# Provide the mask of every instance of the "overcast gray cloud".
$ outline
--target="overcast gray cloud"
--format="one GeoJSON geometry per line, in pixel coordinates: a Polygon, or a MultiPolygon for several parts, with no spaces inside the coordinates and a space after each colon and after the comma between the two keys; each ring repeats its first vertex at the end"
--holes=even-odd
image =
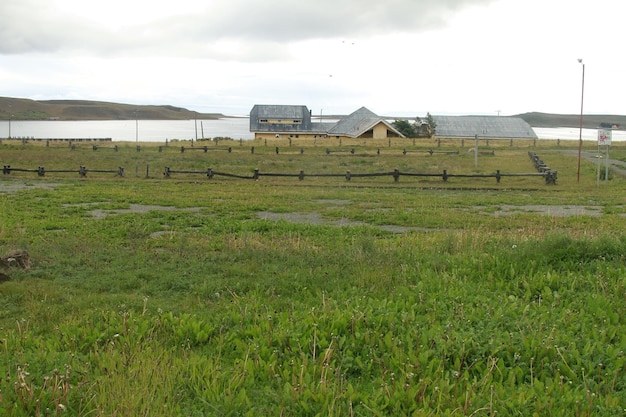
{"type": "Polygon", "coordinates": [[[595,0],[591,2],[559,0],[121,0],[0,0],[0,95],[38,99],[85,99],[150,104],[170,104],[201,110],[245,115],[255,103],[302,104],[331,113],[346,113],[365,105],[380,114],[514,114],[527,111],[574,113],[580,110],[581,57],[586,65],[585,112],[626,114],[622,97],[626,96],[626,60],[620,52],[623,0],[595,0]]]}
{"type": "MultiPolygon", "coordinates": [[[[251,49],[267,45],[316,39],[365,37],[397,32],[416,32],[443,25],[450,15],[466,6],[477,4],[487,4],[491,0],[395,0],[387,1],[371,0],[328,0],[308,1],[276,0],[257,1],[235,0],[217,0],[205,2],[181,11],[178,2],[172,2],[151,18],[127,23],[126,14],[132,12],[121,2],[109,2],[109,7],[94,8],[92,13],[84,6],[91,1],[84,1],[81,6],[86,13],[72,12],[70,4],[63,7],[63,0],[10,0],[0,3],[0,54],[14,54],[40,52],[72,52],[90,55],[139,53],[143,54],[176,55],[191,53],[216,42],[228,40],[243,41],[252,46],[240,54],[249,60],[251,49]]],[[[155,3],[135,0],[135,4],[144,5],[143,13],[148,16],[155,3]]]]}

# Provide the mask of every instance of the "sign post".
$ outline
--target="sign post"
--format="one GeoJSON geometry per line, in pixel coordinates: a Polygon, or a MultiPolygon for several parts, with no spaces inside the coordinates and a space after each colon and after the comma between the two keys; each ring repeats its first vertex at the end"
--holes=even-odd
{"type": "MultiPolygon", "coordinates": [[[[598,159],[599,159],[600,155],[600,146],[606,146],[605,165],[605,182],[609,183],[608,182],[609,170],[609,149],[611,144],[612,136],[612,130],[598,129],[598,159]]],[[[598,161],[598,184],[599,186],[600,168],[600,164],[599,160],[598,161]]]]}

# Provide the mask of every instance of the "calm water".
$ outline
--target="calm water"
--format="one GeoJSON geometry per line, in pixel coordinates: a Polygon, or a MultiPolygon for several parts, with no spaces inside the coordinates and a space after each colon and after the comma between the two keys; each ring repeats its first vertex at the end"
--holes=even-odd
{"type": "MultiPolygon", "coordinates": [[[[92,121],[11,121],[11,138],[69,138],[73,139],[84,138],[110,138],[114,141],[164,142],[168,140],[177,139],[184,140],[220,137],[229,137],[235,139],[253,139],[254,135],[249,130],[249,118],[226,118],[215,120],[178,120],[174,121],[154,120],[92,121]]],[[[9,121],[0,121],[0,138],[8,137],[9,121]]]]}
{"type": "MultiPolygon", "coordinates": [[[[43,139],[52,138],[110,138],[114,141],[120,141],[163,142],[174,139],[187,140],[199,138],[229,137],[235,139],[253,139],[254,135],[249,130],[249,118],[227,118],[216,120],[199,120],[165,121],[161,120],[89,121],[11,121],[11,137],[16,138],[39,138],[43,139]]],[[[535,133],[541,139],[579,140],[579,128],[534,128],[535,133]]],[[[597,129],[583,129],[582,135],[584,140],[597,141],[597,129]]],[[[9,121],[0,121],[0,138],[8,137],[9,131],[9,121]]],[[[617,142],[626,141],[626,131],[613,131],[612,141],[617,142]]]]}

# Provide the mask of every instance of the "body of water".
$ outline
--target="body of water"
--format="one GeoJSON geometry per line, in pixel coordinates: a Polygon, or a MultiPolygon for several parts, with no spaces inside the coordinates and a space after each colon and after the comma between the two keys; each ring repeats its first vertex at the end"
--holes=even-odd
{"type": "MultiPolygon", "coordinates": [[[[249,118],[226,118],[214,120],[143,120],[87,121],[11,121],[10,129],[12,138],[23,138],[52,139],[56,138],[81,139],[110,138],[114,141],[145,142],[163,142],[174,139],[185,140],[221,137],[229,137],[235,139],[254,139],[254,134],[249,131],[249,118]]],[[[0,138],[8,138],[9,130],[9,121],[0,121],[0,138]]]]}
{"type": "MultiPolygon", "coordinates": [[[[185,140],[221,137],[229,137],[235,139],[254,139],[254,134],[249,131],[249,117],[227,118],[215,120],[177,120],[173,121],[155,120],[93,121],[25,121],[15,120],[10,122],[10,137],[18,138],[52,139],[56,138],[79,139],[110,138],[115,141],[163,142],[174,139],[185,140]]],[[[539,139],[579,140],[579,128],[533,128],[539,139]]],[[[597,141],[597,129],[582,129],[583,140],[590,141],[597,141]]],[[[5,138],[9,136],[9,121],[0,121],[0,138],[5,138]]],[[[626,131],[612,131],[612,141],[617,142],[626,141],[626,131]]]]}
{"type": "MultiPolygon", "coordinates": [[[[540,139],[546,139],[579,140],[580,136],[580,128],[532,128],[540,139]]],[[[582,139],[586,141],[598,141],[598,129],[582,129],[582,139]]],[[[614,130],[612,133],[612,141],[619,142],[626,141],[626,131],[618,130],[614,130]]]]}

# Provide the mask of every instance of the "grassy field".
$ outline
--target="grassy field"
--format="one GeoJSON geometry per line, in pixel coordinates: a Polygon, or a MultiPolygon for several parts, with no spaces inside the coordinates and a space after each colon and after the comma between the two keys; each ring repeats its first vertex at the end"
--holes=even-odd
{"type": "MultiPolygon", "coordinates": [[[[0,284],[0,414],[10,416],[218,416],[250,415],[320,416],[441,415],[488,416],[622,416],[626,411],[626,236],[626,180],[614,173],[598,185],[595,164],[582,161],[580,183],[577,179],[577,157],[562,151],[575,150],[578,143],[483,141],[477,167],[468,142],[444,141],[341,143],[341,149],[356,151],[325,154],[340,147],[329,140],[316,146],[283,142],[206,142],[211,149],[180,152],[181,141],[159,151],[158,145],[121,143],[117,151],[78,144],[72,151],[67,144],[24,144],[4,140],[0,147],[0,164],[20,168],[115,170],[122,165],[126,174],[88,172],[85,179],[74,173],[13,172],[0,178],[0,256],[22,249],[30,256],[29,268],[7,267],[0,270],[11,278],[0,284]],[[262,177],[257,180],[180,173],[164,179],[162,170],[220,171],[249,177],[253,172],[334,174],[390,172],[479,174],[536,172],[527,151],[536,152],[558,175],[557,185],[546,185],[541,177],[472,178],[402,177],[396,183],[391,176],[344,179],[340,177],[262,177]],[[428,153],[431,149],[458,153],[428,153]]],[[[625,160],[626,150],[615,146],[610,156],[625,160]]]]}

